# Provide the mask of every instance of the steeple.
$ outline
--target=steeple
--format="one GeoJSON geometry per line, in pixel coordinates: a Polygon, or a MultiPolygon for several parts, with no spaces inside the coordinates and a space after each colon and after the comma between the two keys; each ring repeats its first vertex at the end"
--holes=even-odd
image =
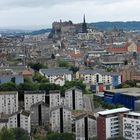
{"type": "Polygon", "coordinates": [[[85,16],[85,15],[84,13],[83,23],[86,23],[85,16]]]}
{"type": "Polygon", "coordinates": [[[87,26],[85,16],[85,14],[84,14],[82,27],[82,33],[87,33],[87,26]]]}

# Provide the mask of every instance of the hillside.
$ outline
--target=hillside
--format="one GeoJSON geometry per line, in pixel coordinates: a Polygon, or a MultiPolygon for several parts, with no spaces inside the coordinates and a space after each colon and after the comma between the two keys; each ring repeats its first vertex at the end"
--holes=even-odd
{"type": "Polygon", "coordinates": [[[140,21],[130,21],[128,22],[104,22],[90,23],[89,22],[88,27],[93,28],[95,28],[105,30],[109,30],[114,28],[126,30],[140,30],[140,21]]]}

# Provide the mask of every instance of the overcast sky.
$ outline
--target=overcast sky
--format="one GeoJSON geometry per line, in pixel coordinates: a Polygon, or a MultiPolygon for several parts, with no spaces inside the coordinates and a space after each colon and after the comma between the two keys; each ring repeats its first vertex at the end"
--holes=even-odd
{"type": "Polygon", "coordinates": [[[51,27],[52,22],[54,21],[58,21],[62,18],[62,21],[71,20],[75,23],[77,23],[82,22],[84,12],[86,15],[86,21],[88,22],[109,21],[140,21],[140,0],[0,0],[0,28],[2,27],[6,28],[10,28],[39,27],[51,27]]]}

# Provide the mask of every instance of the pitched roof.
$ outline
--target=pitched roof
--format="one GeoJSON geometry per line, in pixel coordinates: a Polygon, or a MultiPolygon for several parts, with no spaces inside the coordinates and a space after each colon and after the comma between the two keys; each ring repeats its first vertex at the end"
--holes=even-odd
{"type": "Polygon", "coordinates": [[[117,75],[121,75],[119,73],[115,72],[106,72],[105,70],[99,69],[93,70],[87,69],[89,70],[82,70],[78,72],[81,74],[92,74],[93,75],[98,73],[102,75],[110,75],[112,76],[117,75]]]}
{"type": "Polygon", "coordinates": [[[48,76],[59,75],[68,74],[72,74],[72,71],[68,70],[70,69],[62,68],[52,68],[48,69],[40,69],[39,71],[43,73],[48,76]]]}
{"type": "Polygon", "coordinates": [[[39,105],[43,105],[47,107],[48,107],[50,106],[44,103],[46,102],[43,101],[39,101],[41,102],[38,102],[32,105],[31,108],[34,107],[38,106],[39,105]]]}
{"type": "Polygon", "coordinates": [[[55,79],[53,80],[55,81],[59,80],[59,79],[63,81],[64,79],[64,78],[60,76],[55,79]]]}
{"type": "Polygon", "coordinates": [[[24,70],[23,72],[22,70],[22,75],[25,76],[32,76],[32,72],[28,70],[24,70]]]}
{"type": "Polygon", "coordinates": [[[63,105],[58,105],[60,106],[53,107],[51,110],[51,112],[55,110],[57,110],[61,108],[66,109],[70,111],[72,110],[68,107],[63,105]]]}

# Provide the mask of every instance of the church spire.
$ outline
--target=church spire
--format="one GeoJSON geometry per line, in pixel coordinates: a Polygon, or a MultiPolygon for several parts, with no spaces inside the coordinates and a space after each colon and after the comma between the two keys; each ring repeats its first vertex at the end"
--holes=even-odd
{"type": "Polygon", "coordinates": [[[85,16],[85,14],[84,14],[82,27],[82,33],[87,33],[87,26],[85,16]]]}
{"type": "Polygon", "coordinates": [[[86,23],[85,16],[85,15],[84,13],[83,23],[86,23]]]}

